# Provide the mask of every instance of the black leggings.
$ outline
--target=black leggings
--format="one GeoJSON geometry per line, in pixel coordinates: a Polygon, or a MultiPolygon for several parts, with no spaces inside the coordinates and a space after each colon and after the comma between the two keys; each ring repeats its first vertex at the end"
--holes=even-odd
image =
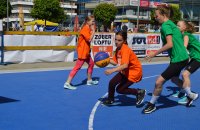
{"type": "Polygon", "coordinates": [[[117,74],[111,79],[109,83],[108,98],[114,101],[115,87],[116,89],[116,91],[121,94],[129,94],[136,95],[138,93],[137,89],[131,88],[128,87],[130,86],[134,83],[130,81],[123,75],[124,74],[119,73],[117,74]]]}

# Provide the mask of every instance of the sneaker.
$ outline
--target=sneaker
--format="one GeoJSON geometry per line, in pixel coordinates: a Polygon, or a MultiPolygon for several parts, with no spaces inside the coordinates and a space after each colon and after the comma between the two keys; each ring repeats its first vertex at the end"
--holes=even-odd
{"type": "Polygon", "coordinates": [[[138,105],[142,104],[143,101],[146,94],[146,90],[142,89],[138,89],[138,94],[136,96],[136,105],[138,105]]]}
{"type": "Polygon", "coordinates": [[[64,85],[64,88],[67,89],[73,90],[77,89],[77,88],[73,86],[66,82],[64,85]]]}
{"type": "Polygon", "coordinates": [[[143,111],[143,113],[148,114],[149,114],[156,110],[156,108],[155,104],[153,104],[149,102],[148,103],[147,105],[143,111]]]}
{"type": "Polygon", "coordinates": [[[96,80],[88,80],[87,83],[87,85],[97,85],[98,83],[98,81],[96,80]]]}
{"type": "Polygon", "coordinates": [[[193,101],[196,101],[194,100],[198,99],[198,94],[194,93],[192,94],[194,94],[193,97],[194,98],[189,98],[191,97],[187,96],[187,102],[186,106],[189,107],[192,105],[193,101]]]}
{"type": "Polygon", "coordinates": [[[185,93],[178,91],[176,93],[172,95],[173,97],[180,98],[185,97],[187,95],[185,93]]]}
{"type": "Polygon", "coordinates": [[[180,104],[185,105],[188,101],[186,96],[182,97],[179,101],[178,99],[178,104],[180,104]]]}
{"type": "Polygon", "coordinates": [[[103,104],[106,105],[110,105],[114,103],[114,100],[109,99],[105,99],[107,100],[103,101],[103,104]]]}

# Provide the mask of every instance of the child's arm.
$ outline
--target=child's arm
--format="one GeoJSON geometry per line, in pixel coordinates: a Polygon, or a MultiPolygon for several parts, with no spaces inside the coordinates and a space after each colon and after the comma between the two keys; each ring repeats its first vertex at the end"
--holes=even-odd
{"type": "Polygon", "coordinates": [[[127,68],[128,68],[128,64],[125,63],[125,64],[119,66],[111,69],[105,70],[105,74],[107,75],[111,74],[115,72],[119,72],[127,68]]]}
{"type": "Polygon", "coordinates": [[[118,64],[114,61],[115,60],[110,59],[110,64],[111,64],[115,66],[118,64]]]}
{"type": "Polygon", "coordinates": [[[186,36],[184,36],[184,46],[187,48],[189,40],[189,38],[186,34],[186,36]]]}

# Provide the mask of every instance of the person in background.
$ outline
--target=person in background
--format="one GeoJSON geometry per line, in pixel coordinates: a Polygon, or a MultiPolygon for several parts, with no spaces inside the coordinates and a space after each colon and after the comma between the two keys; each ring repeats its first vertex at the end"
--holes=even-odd
{"type": "Polygon", "coordinates": [[[180,89],[181,90],[171,96],[182,98],[177,102],[180,104],[186,104],[187,106],[191,106],[192,102],[198,98],[198,94],[192,93],[191,90],[191,83],[190,76],[200,68],[200,42],[191,34],[195,32],[195,30],[194,25],[190,22],[183,21],[179,21],[177,24],[177,25],[182,33],[183,34],[184,44],[184,45],[187,49],[190,57],[190,61],[187,65],[182,73],[183,80],[179,79],[178,79],[175,81],[174,82],[180,89]],[[187,98],[185,95],[186,92],[187,98]]]}
{"type": "Polygon", "coordinates": [[[34,29],[34,31],[39,31],[39,28],[37,22],[35,22],[34,29]]]}
{"type": "Polygon", "coordinates": [[[126,24],[123,24],[122,29],[122,31],[127,32],[128,30],[128,28],[126,24]]]}
{"type": "Polygon", "coordinates": [[[24,29],[20,24],[19,31],[24,31],[24,29]]]}
{"type": "Polygon", "coordinates": [[[39,27],[39,31],[42,32],[44,31],[44,25],[42,25],[39,27]]]}
{"type": "Polygon", "coordinates": [[[73,90],[77,88],[76,87],[71,85],[71,82],[74,77],[79,70],[81,69],[82,65],[86,62],[88,64],[87,75],[87,85],[97,85],[98,83],[98,81],[96,80],[92,80],[92,75],[94,64],[94,62],[92,58],[91,59],[90,50],[90,43],[94,35],[95,31],[95,19],[93,15],[92,15],[85,17],[85,21],[81,28],[78,40],[78,44],[77,49],[78,58],[74,67],[71,71],[64,85],[64,88],[73,90]]]}

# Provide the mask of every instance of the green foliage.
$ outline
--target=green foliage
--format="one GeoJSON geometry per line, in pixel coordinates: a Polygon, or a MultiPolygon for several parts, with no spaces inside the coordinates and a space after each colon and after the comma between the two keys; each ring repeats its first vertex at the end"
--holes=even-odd
{"type": "MultiPolygon", "coordinates": [[[[0,19],[6,18],[7,16],[7,0],[0,0],[0,19]]],[[[12,7],[11,6],[9,1],[8,6],[8,14],[10,17],[12,7]]]]}
{"type": "MultiPolygon", "coordinates": [[[[181,13],[178,6],[174,5],[170,5],[172,6],[173,16],[171,19],[172,21],[176,23],[180,20],[181,20],[181,13]]],[[[155,10],[152,10],[151,13],[151,19],[150,23],[154,25],[157,25],[158,23],[155,19],[154,15],[155,17],[155,10]]]]}
{"type": "Polygon", "coordinates": [[[181,13],[179,7],[180,6],[172,5],[171,4],[173,12],[173,17],[170,19],[176,23],[181,20],[181,13]]]}
{"type": "Polygon", "coordinates": [[[34,5],[32,10],[31,11],[31,15],[33,18],[47,20],[54,22],[58,22],[58,23],[65,19],[64,9],[60,7],[60,5],[59,0],[34,0],[34,5]]]}
{"type": "Polygon", "coordinates": [[[93,13],[95,17],[96,20],[104,25],[104,26],[109,27],[110,27],[112,20],[113,22],[118,11],[116,7],[112,4],[104,3],[102,3],[100,4],[95,8],[93,13]]]}

